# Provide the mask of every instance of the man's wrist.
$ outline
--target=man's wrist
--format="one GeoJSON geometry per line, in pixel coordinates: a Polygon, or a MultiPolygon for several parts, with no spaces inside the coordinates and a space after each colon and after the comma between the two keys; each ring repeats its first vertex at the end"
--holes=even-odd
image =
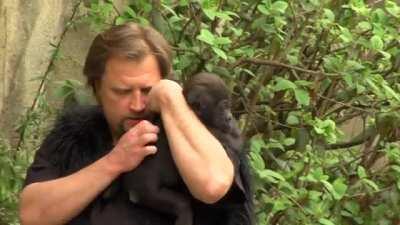
{"type": "Polygon", "coordinates": [[[101,161],[104,169],[106,173],[107,174],[114,178],[115,177],[119,176],[123,171],[123,169],[121,165],[115,162],[116,161],[112,159],[112,155],[109,153],[99,160],[101,161]]]}
{"type": "Polygon", "coordinates": [[[158,100],[161,110],[171,108],[169,107],[173,107],[175,102],[184,101],[184,97],[182,92],[182,88],[176,83],[171,81],[171,83],[166,84],[162,90],[162,92],[160,92],[158,96],[158,100]]]}

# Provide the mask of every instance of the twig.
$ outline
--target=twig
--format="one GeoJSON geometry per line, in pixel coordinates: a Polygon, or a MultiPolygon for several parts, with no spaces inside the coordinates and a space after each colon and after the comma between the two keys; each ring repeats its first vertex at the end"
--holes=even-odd
{"type": "Polygon", "coordinates": [[[184,33],[191,21],[193,21],[193,18],[195,17],[190,17],[190,18],[184,25],[179,35],[178,42],[176,43],[180,43],[183,37],[184,33]]]}
{"type": "MultiPolygon", "coordinates": [[[[39,85],[38,92],[37,90],[36,95],[31,106],[26,113],[26,120],[28,120],[32,112],[33,112],[37,105],[38,100],[45,89],[45,84],[49,74],[51,71],[53,66],[56,59],[57,54],[54,54],[50,60],[44,75],[39,85]]],[[[56,51],[58,51],[67,31],[69,30],[70,26],[68,25],[70,21],[72,21],[79,7],[83,0],[81,0],[74,6],[72,14],[70,18],[66,24],[67,24],[60,37],[59,41],[55,47],[54,47],[56,51]]],[[[20,148],[24,140],[24,137],[26,129],[25,128],[21,131],[20,135],[16,149],[18,151],[20,148]]]]}
{"type": "Polygon", "coordinates": [[[115,12],[116,12],[118,16],[121,16],[121,14],[118,9],[115,5],[113,1],[108,2],[111,3],[115,12]]]}
{"type": "Polygon", "coordinates": [[[372,114],[373,113],[375,113],[375,111],[370,111],[363,109],[359,107],[354,106],[343,102],[338,101],[334,99],[326,97],[320,94],[317,94],[317,96],[323,99],[339,104],[347,107],[353,109],[364,112],[372,114]]]}
{"type": "Polygon", "coordinates": [[[234,67],[236,67],[240,65],[240,64],[247,63],[257,64],[271,66],[276,67],[280,67],[294,70],[298,71],[315,75],[319,75],[321,74],[327,76],[331,76],[335,77],[336,76],[340,76],[340,74],[336,73],[327,73],[320,71],[318,71],[310,70],[295,66],[291,65],[290,65],[276,61],[269,60],[265,60],[252,58],[253,59],[242,59],[236,62],[233,66],[234,67]]]}
{"type": "Polygon", "coordinates": [[[358,135],[348,142],[342,143],[338,143],[332,144],[326,147],[326,150],[335,150],[344,148],[348,148],[359,145],[363,143],[367,140],[373,136],[377,134],[377,132],[375,128],[373,127],[369,127],[371,128],[368,128],[360,134],[358,135]]]}

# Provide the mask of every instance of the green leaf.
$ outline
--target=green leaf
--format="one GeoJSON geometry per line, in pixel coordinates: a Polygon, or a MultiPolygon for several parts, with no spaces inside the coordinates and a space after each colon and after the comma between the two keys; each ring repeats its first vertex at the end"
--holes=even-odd
{"type": "Polygon", "coordinates": [[[309,81],[303,80],[298,80],[293,83],[297,84],[295,85],[308,87],[310,86],[314,83],[309,81]]]}
{"type": "Polygon", "coordinates": [[[366,88],[365,86],[360,84],[356,84],[356,86],[357,94],[361,94],[365,92],[366,88]]]}
{"type": "Polygon", "coordinates": [[[285,178],[280,174],[272,170],[267,169],[265,169],[261,171],[260,170],[259,174],[261,177],[262,178],[271,178],[281,181],[285,181],[285,178]]]}
{"type": "Polygon", "coordinates": [[[203,8],[203,11],[207,17],[211,20],[214,20],[217,14],[216,8],[211,8],[207,9],[203,8]]]}
{"type": "Polygon", "coordinates": [[[346,63],[346,69],[348,69],[352,71],[356,71],[361,70],[366,68],[359,62],[354,60],[347,60],[346,63]]]}
{"type": "Polygon", "coordinates": [[[330,220],[323,218],[321,218],[317,221],[321,224],[326,225],[336,225],[331,221],[330,220]]]}
{"type": "Polygon", "coordinates": [[[385,1],[385,6],[387,11],[393,16],[397,18],[400,18],[400,8],[395,2],[391,1],[387,1],[389,0],[385,1]]]}
{"type": "Polygon", "coordinates": [[[251,151],[259,154],[260,152],[261,154],[262,148],[266,145],[263,139],[259,136],[253,136],[255,137],[251,138],[250,143],[250,149],[251,151]]]}
{"type": "Polygon", "coordinates": [[[335,197],[334,195],[335,200],[339,200],[343,198],[346,192],[348,187],[343,181],[343,179],[339,178],[333,182],[333,187],[335,191],[335,197]]]}
{"type": "Polygon", "coordinates": [[[396,186],[397,188],[400,192],[400,178],[398,181],[397,179],[396,186]]]}
{"type": "Polygon", "coordinates": [[[215,44],[220,45],[224,45],[232,43],[232,41],[227,37],[217,37],[214,42],[215,44]]]}
{"type": "Polygon", "coordinates": [[[382,40],[379,36],[375,35],[370,39],[371,47],[373,49],[378,50],[382,50],[384,45],[382,40]]]}
{"type": "Polygon", "coordinates": [[[264,170],[265,168],[265,164],[263,158],[258,154],[253,152],[249,152],[252,164],[256,170],[264,170]]]}
{"type": "Polygon", "coordinates": [[[216,47],[212,47],[212,49],[217,55],[225,60],[227,60],[227,56],[225,52],[221,49],[216,47]]]}
{"type": "Polygon", "coordinates": [[[389,167],[396,172],[396,173],[400,175],[400,166],[398,165],[393,165],[389,167]]]}
{"type": "Polygon", "coordinates": [[[283,1],[277,1],[273,3],[271,7],[271,10],[277,12],[281,13],[281,14],[285,13],[286,10],[288,6],[288,3],[283,1]]]}
{"type": "Polygon", "coordinates": [[[378,51],[384,56],[384,60],[386,60],[386,61],[390,60],[392,56],[391,55],[391,54],[385,51],[378,51]]]}
{"type": "Polygon", "coordinates": [[[322,168],[320,167],[317,168],[312,171],[312,176],[318,181],[325,181],[329,179],[329,176],[324,174],[324,172],[322,168]]]}
{"type": "Polygon", "coordinates": [[[343,70],[343,63],[344,65],[343,59],[339,56],[325,56],[323,60],[324,62],[324,67],[329,71],[338,72],[343,70]]]}
{"type": "Polygon", "coordinates": [[[286,121],[289,125],[298,125],[300,122],[298,117],[294,115],[289,115],[286,121]]]}
{"type": "Polygon", "coordinates": [[[179,6],[187,6],[189,4],[189,0],[179,0],[179,6]]]}
{"type": "Polygon", "coordinates": [[[275,141],[271,142],[270,141],[267,145],[266,143],[266,147],[269,149],[279,149],[283,151],[285,150],[284,146],[280,143],[275,141]]]}
{"type": "Polygon", "coordinates": [[[333,12],[329,9],[325,8],[324,11],[324,17],[327,18],[330,22],[334,22],[335,20],[335,16],[333,12]]]}
{"type": "Polygon", "coordinates": [[[129,21],[124,17],[118,17],[115,22],[115,25],[119,25],[123,24],[127,21],[129,21]]]}
{"type": "Polygon", "coordinates": [[[308,193],[308,198],[311,200],[315,201],[319,201],[321,196],[322,196],[323,193],[322,193],[318,191],[310,190],[308,193]]]}
{"type": "Polygon", "coordinates": [[[214,35],[208,30],[206,29],[202,29],[200,33],[196,38],[199,40],[204,42],[210,45],[214,45],[215,39],[214,35]]]}
{"type": "Polygon", "coordinates": [[[366,31],[372,29],[372,25],[368,22],[367,21],[364,21],[360,22],[357,26],[357,28],[361,30],[362,31],[366,31]]]}
{"type": "Polygon", "coordinates": [[[385,91],[385,93],[389,96],[394,98],[398,101],[400,101],[400,97],[390,86],[383,84],[385,85],[382,85],[385,91]]]}
{"type": "Polygon", "coordinates": [[[291,206],[291,205],[289,201],[285,199],[279,199],[274,202],[273,207],[271,213],[275,213],[286,209],[291,206]]]}
{"type": "Polygon", "coordinates": [[[332,185],[332,183],[331,185],[328,181],[324,180],[320,180],[320,181],[328,191],[331,195],[332,194],[333,197],[335,197],[335,191],[332,185]]]}
{"type": "Polygon", "coordinates": [[[360,210],[360,208],[359,204],[355,201],[346,201],[344,204],[344,208],[348,211],[354,216],[359,214],[360,210]]]}
{"type": "Polygon", "coordinates": [[[349,73],[344,73],[343,76],[343,78],[346,83],[349,87],[353,87],[354,86],[353,79],[352,75],[349,73]]]}
{"type": "Polygon", "coordinates": [[[374,92],[378,94],[379,93],[381,93],[381,89],[376,85],[374,81],[369,78],[366,78],[365,80],[369,86],[373,89],[374,92]]]}
{"type": "Polygon", "coordinates": [[[367,177],[367,174],[364,168],[365,167],[359,166],[358,165],[357,171],[358,177],[361,179],[363,179],[367,177]]]}
{"type": "Polygon", "coordinates": [[[257,8],[262,14],[266,15],[270,15],[270,12],[268,8],[264,5],[261,4],[257,6],[257,8]]]}
{"type": "Polygon", "coordinates": [[[283,144],[286,146],[290,146],[294,144],[295,144],[296,140],[297,139],[291,138],[286,138],[283,140],[283,144]]]}
{"type": "Polygon", "coordinates": [[[310,97],[308,91],[304,90],[305,89],[296,88],[295,90],[294,88],[295,96],[295,97],[298,103],[302,105],[308,106],[310,103],[310,97]]]}
{"type": "Polygon", "coordinates": [[[126,13],[130,16],[132,17],[130,18],[136,18],[137,16],[135,12],[131,7],[127,7],[125,10],[126,13]]]}
{"type": "Polygon", "coordinates": [[[363,181],[362,182],[366,184],[372,188],[376,191],[379,191],[380,190],[377,184],[371,180],[365,178],[361,180],[363,181]]]}
{"type": "Polygon", "coordinates": [[[344,27],[340,27],[341,33],[341,35],[339,36],[345,43],[349,43],[349,42],[353,41],[353,36],[349,30],[349,29],[344,27]]]}
{"type": "Polygon", "coordinates": [[[276,85],[274,86],[274,90],[277,91],[285,90],[289,89],[293,89],[297,88],[296,84],[289,80],[283,79],[284,78],[279,78],[276,85]]]}

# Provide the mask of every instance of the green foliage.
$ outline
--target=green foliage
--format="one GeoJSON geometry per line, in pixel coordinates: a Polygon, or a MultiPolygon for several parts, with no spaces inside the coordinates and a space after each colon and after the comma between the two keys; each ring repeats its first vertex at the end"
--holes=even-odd
{"type": "MultiPolygon", "coordinates": [[[[249,155],[254,176],[257,217],[259,224],[305,224],[310,225],[397,224],[400,220],[400,129],[398,125],[400,121],[400,41],[400,5],[395,1],[374,1],[352,0],[346,1],[318,0],[296,1],[285,0],[237,1],[208,0],[196,1],[181,0],[131,1],[121,9],[117,9],[112,1],[92,0],[84,21],[97,31],[102,30],[114,24],[120,24],[131,21],[146,25],[150,24],[163,33],[172,45],[175,55],[173,63],[175,76],[183,81],[199,71],[215,72],[223,77],[233,92],[233,110],[239,121],[244,136],[249,140],[250,150],[249,155]],[[342,127],[356,119],[361,122],[359,134],[352,137],[342,127]]],[[[76,96],[80,86],[73,81],[64,81],[58,93],[66,99],[76,96]]],[[[6,194],[0,196],[12,196],[18,182],[7,180],[6,194]]],[[[1,167],[10,168],[24,163],[4,160],[1,167]]],[[[36,124],[31,122],[45,114],[40,113],[29,119],[24,126],[31,127],[36,124]]],[[[29,133],[24,138],[37,141],[29,133]]],[[[0,207],[10,209],[7,202],[0,207]]],[[[15,205],[16,199],[7,201],[15,205]]],[[[31,141],[32,145],[37,146],[37,142],[31,141]]]]}
{"type": "Polygon", "coordinates": [[[27,151],[22,151],[14,152],[12,148],[4,140],[0,140],[0,206],[0,224],[18,224],[17,214],[18,210],[18,194],[22,188],[23,182],[24,176],[25,178],[26,169],[29,165],[32,159],[31,158],[32,154],[27,151]]]}

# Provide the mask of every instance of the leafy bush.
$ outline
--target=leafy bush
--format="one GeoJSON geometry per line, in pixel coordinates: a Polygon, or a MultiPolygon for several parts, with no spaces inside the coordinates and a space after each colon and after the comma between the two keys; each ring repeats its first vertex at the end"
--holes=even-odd
{"type": "Polygon", "coordinates": [[[18,194],[22,187],[23,180],[25,176],[27,166],[28,166],[31,161],[31,156],[32,154],[27,151],[17,151],[19,152],[12,151],[12,149],[4,140],[0,140],[0,206],[0,224],[18,224],[17,214],[18,202],[18,194]]]}
{"type": "Polygon", "coordinates": [[[172,44],[175,53],[174,64],[174,73],[182,82],[195,73],[203,70],[217,73],[224,78],[233,92],[234,112],[239,121],[244,136],[249,140],[250,156],[254,174],[256,204],[259,224],[400,224],[400,131],[399,125],[400,87],[399,83],[400,51],[400,8],[395,1],[329,0],[308,0],[302,1],[280,0],[204,0],[200,1],[174,0],[132,1],[122,9],[117,9],[112,1],[92,1],[84,21],[99,31],[111,25],[132,21],[143,24],[151,24],[164,34],[172,44]],[[359,135],[352,136],[339,128],[356,120],[359,127],[359,135]]]}
{"type": "MultiPolygon", "coordinates": [[[[367,1],[358,0],[342,1],[316,0],[300,1],[276,1],[272,0],[252,1],[219,1],[215,0],[193,1],[137,1],[126,6],[123,12],[111,20],[118,24],[130,21],[153,25],[169,39],[175,49],[174,72],[183,81],[196,72],[204,70],[221,74],[233,90],[235,114],[239,120],[244,134],[249,140],[250,154],[256,185],[257,213],[260,224],[399,224],[400,157],[399,130],[398,126],[400,97],[398,81],[400,64],[399,35],[400,7],[393,1],[367,1]],[[340,126],[359,120],[359,135],[352,137],[340,130],[340,126]]],[[[94,3],[97,8],[102,5],[106,9],[112,8],[112,1],[94,3]]]]}

